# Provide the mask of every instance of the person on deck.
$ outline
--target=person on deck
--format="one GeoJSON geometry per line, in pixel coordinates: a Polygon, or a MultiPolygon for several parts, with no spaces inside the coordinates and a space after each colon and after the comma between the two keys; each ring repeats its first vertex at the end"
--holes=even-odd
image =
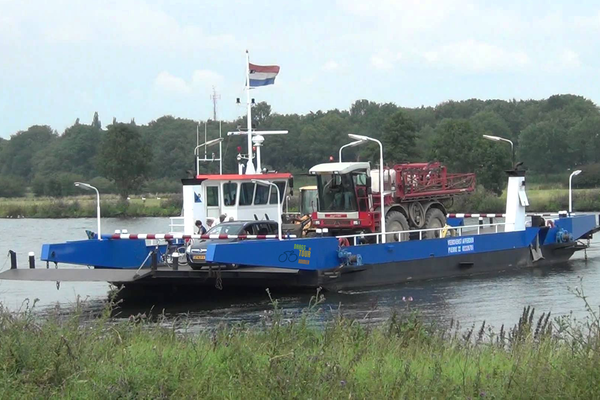
{"type": "Polygon", "coordinates": [[[198,234],[202,235],[205,234],[207,232],[206,228],[205,228],[200,220],[197,220],[195,223],[195,224],[198,229],[197,235],[198,234]]]}

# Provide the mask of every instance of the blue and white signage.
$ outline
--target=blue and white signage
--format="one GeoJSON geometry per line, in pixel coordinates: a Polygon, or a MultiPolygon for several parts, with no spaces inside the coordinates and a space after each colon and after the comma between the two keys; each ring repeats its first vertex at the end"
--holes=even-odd
{"type": "Polygon", "coordinates": [[[462,237],[456,238],[448,239],[448,254],[452,254],[465,253],[473,252],[475,250],[474,241],[474,237],[462,237]]]}

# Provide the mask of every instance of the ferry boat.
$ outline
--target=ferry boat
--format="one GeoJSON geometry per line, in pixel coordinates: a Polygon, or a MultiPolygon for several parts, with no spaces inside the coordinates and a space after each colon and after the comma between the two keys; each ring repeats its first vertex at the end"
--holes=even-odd
{"type": "MultiPolygon", "coordinates": [[[[346,228],[331,237],[328,229],[316,227],[308,237],[295,236],[283,230],[283,207],[287,194],[293,190],[293,175],[262,169],[260,151],[266,136],[288,131],[255,131],[251,124],[252,101],[250,97],[253,71],[273,71],[279,68],[254,66],[247,58],[247,129],[227,134],[247,136],[247,154],[238,153],[238,174],[226,174],[201,174],[200,162],[222,162],[221,137],[196,146],[196,173],[194,178],[182,180],[183,214],[171,220],[169,234],[146,234],[121,231],[110,234],[89,233],[86,240],[42,245],[41,259],[46,262],[46,268],[35,268],[35,262],[30,260],[30,268],[19,268],[14,252],[10,269],[0,274],[0,279],[54,281],[106,281],[125,288],[188,287],[218,287],[223,289],[241,287],[268,288],[283,287],[322,288],[335,290],[382,285],[427,279],[461,276],[540,266],[566,261],[577,251],[587,248],[586,243],[599,228],[595,215],[571,215],[564,213],[547,218],[525,214],[528,203],[524,171],[516,167],[508,172],[505,222],[468,225],[462,217],[438,219],[435,227],[408,230],[404,221],[411,219],[418,222],[418,213],[387,230],[383,213],[373,211],[373,204],[397,207],[398,212],[402,212],[401,204],[389,204],[386,198],[385,172],[382,160],[375,174],[380,200],[375,203],[369,187],[361,188],[365,208],[370,207],[368,225],[373,231],[347,232],[346,228]],[[234,235],[197,234],[194,221],[218,221],[225,220],[277,220],[278,234],[245,233],[234,235]],[[183,254],[189,247],[189,240],[210,240],[205,249],[206,268],[192,269],[185,263],[183,254]],[[197,149],[219,144],[219,157],[200,156],[197,149]],[[94,267],[90,269],[63,268],[63,263],[94,267]],[[217,239],[242,239],[235,242],[221,242],[217,239]],[[227,269],[226,265],[236,265],[237,269],[227,269]]],[[[355,166],[340,162],[333,167],[321,166],[312,171],[330,175],[357,174],[355,166]]],[[[350,212],[324,215],[324,223],[334,223],[337,217],[350,227],[355,223],[350,212]]],[[[360,174],[366,174],[362,186],[371,181],[369,163],[360,163],[360,174]]],[[[474,186],[474,177],[456,177],[467,184],[455,190],[463,192],[474,186]]],[[[426,206],[434,204],[439,215],[442,204],[420,196],[427,201],[426,206]]],[[[346,181],[348,185],[359,185],[357,176],[351,175],[346,181]]],[[[317,191],[322,192],[325,179],[318,179],[317,191]]],[[[431,174],[423,174],[423,179],[434,182],[431,174]]],[[[274,72],[260,72],[258,76],[267,77],[274,72]]],[[[366,137],[350,134],[353,139],[366,137]]],[[[443,169],[444,182],[448,182],[443,169]]]]}

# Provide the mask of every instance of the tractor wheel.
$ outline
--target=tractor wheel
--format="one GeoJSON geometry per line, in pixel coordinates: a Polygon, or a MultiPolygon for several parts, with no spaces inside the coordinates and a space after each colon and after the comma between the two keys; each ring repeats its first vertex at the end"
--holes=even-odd
{"type": "Polygon", "coordinates": [[[436,208],[430,208],[426,213],[424,229],[439,229],[434,231],[427,231],[423,233],[423,237],[426,239],[440,238],[440,231],[446,224],[446,218],[442,211],[436,208]]]}
{"type": "MultiPolygon", "coordinates": [[[[401,212],[395,211],[389,211],[386,216],[385,222],[386,226],[386,232],[409,231],[409,224],[405,216],[401,212]]],[[[409,241],[409,232],[404,232],[406,233],[398,234],[398,233],[386,235],[386,242],[401,241],[409,241]]]]}

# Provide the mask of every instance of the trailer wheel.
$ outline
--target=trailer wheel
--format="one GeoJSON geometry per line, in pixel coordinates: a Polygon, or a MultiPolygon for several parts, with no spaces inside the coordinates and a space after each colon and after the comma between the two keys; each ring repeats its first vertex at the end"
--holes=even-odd
{"type": "Polygon", "coordinates": [[[446,224],[446,218],[442,211],[436,208],[431,208],[426,212],[425,225],[425,229],[440,229],[433,231],[427,231],[423,233],[423,237],[427,239],[438,238],[440,237],[440,231],[446,224]]]}
{"type": "Polygon", "coordinates": [[[423,206],[420,202],[416,201],[409,204],[408,210],[409,218],[412,225],[419,229],[423,228],[425,222],[425,218],[426,214],[423,206]]]}
{"type": "MultiPolygon", "coordinates": [[[[386,226],[386,232],[403,231],[408,231],[410,229],[409,224],[405,216],[401,212],[395,211],[389,211],[386,216],[385,222],[386,226]]],[[[386,242],[399,241],[409,241],[409,233],[407,232],[406,233],[398,234],[399,233],[386,235],[386,242]]]]}

